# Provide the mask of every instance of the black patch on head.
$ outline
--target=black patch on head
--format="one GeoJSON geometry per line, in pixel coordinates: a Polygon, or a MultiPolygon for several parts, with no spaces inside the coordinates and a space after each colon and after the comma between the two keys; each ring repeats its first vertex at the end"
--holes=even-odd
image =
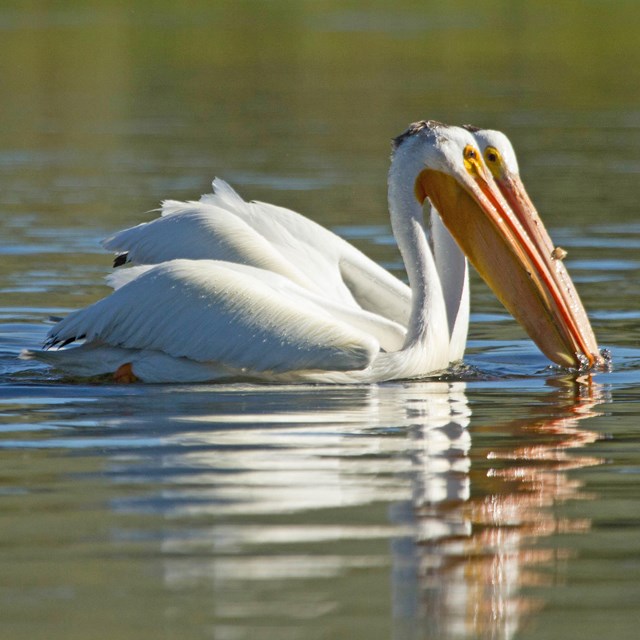
{"type": "Polygon", "coordinates": [[[470,124],[469,124],[462,125],[462,129],[463,128],[472,133],[473,133],[477,132],[481,130],[481,127],[478,127],[470,124]]]}
{"type": "Polygon", "coordinates": [[[408,139],[426,130],[430,130],[431,131],[441,127],[447,127],[447,125],[441,122],[434,120],[422,120],[409,125],[408,129],[398,136],[392,139],[392,150],[396,151],[400,145],[408,139]]]}

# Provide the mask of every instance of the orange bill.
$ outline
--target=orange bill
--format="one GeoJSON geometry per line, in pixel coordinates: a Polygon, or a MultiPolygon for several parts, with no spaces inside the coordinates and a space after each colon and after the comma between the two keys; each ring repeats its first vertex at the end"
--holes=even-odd
{"type": "Polygon", "coordinates": [[[547,357],[561,366],[583,369],[604,364],[591,326],[579,296],[562,261],[562,254],[554,249],[544,226],[523,188],[513,196],[518,213],[508,203],[484,165],[476,148],[469,144],[464,152],[465,171],[455,176],[432,169],[423,169],[416,182],[416,195],[422,203],[427,196],[438,211],[447,227],[465,254],[505,307],[512,314],[547,357]]]}
{"type": "Polygon", "coordinates": [[[509,206],[524,228],[530,239],[542,254],[547,256],[557,273],[558,279],[569,303],[569,309],[576,324],[584,327],[583,335],[587,343],[587,349],[591,352],[598,354],[598,348],[595,336],[590,326],[585,309],[566,268],[562,261],[567,254],[561,247],[555,247],[548,233],[519,176],[503,170],[500,176],[495,176],[494,179],[509,206]]]}

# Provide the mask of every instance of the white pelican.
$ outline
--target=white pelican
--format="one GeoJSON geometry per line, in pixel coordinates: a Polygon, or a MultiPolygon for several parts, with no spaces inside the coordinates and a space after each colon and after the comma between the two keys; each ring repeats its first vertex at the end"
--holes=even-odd
{"type": "Polygon", "coordinates": [[[417,377],[443,370],[462,355],[468,322],[467,263],[444,226],[504,304],[550,360],[567,367],[593,366],[602,362],[583,306],[576,307],[573,293],[568,296],[554,258],[541,243],[529,237],[517,212],[512,211],[484,164],[474,133],[432,121],[421,121],[396,138],[388,182],[391,224],[407,270],[410,289],[334,234],[294,212],[261,203],[245,203],[224,182],[215,182],[216,193],[196,203],[164,202],[162,218],[117,234],[105,242],[105,247],[128,253],[125,258],[138,263],[159,263],[116,272],[111,278],[115,293],[62,319],[50,332],[46,347],[61,347],[84,338],[82,346],[25,352],[25,357],[35,357],[82,376],[115,372],[116,380],[158,382],[245,379],[282,382],[368,382],[417,377]],[[425,231],[422,206],[427,198],[435,209],[431,213],[432,236],[425,231]]]}

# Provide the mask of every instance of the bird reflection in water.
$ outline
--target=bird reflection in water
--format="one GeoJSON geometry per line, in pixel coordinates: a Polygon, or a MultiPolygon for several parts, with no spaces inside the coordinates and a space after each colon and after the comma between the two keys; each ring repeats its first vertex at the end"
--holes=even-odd
{"type": "Polygon", "coordinates": [[[162,493],[163,515],[189,529],[163,532],[164,580],[169,590],[200,592],[205,584],[213,590],[215,629],[245,637],[267,621],[296,639],[340,620],[347,619],[369,637],[386,637],[384,602],[391,604],[393,639],[512,638],[532,612],[544,603],[523,590],[544,584],[545,576],[561,579],[567,545],[539,543],[552,534],[587,530],[590,522],[558,515],[560,502],[588,498],[569,471],[603,462],[579,450],[599,437],[584,424],[597,415],[596,406],[606,400],[603,390],[593,383],[548,380],[559,388],[523,396],[481,386],[473,395],[464,382],[415,382],[369,385],[351,389],[312,387],[212,391],[206,403],[194,393],[193,408],[167,427],[167,450],[162,463],[169,470],[162,493]],[[391,600],[384,594],[387,565],[391,563],[391,600]],[[370,577],[371,593],[362,590],[362,571],[370,577]],[[510,401],[514,415],[504,419],[510,401]],[[384,541],[391,542],[390,558],[384,541]]]}
{"type": "Polygon", "coordinates": [[[409,560],[405,549],[396,556],[396,590],[397,638],[512,638],[528,614],[545,604],[542,600],[523,594],[523,588],[541,586],[550,580],[559,581],[569,550],[536,548],[541,538],[558,533],[587,531],[590,520],[558,516],[552,507],[568,499],[587,499],[580,482],[566,473],[571,470],[601,464],[604,460],[574,451],[599,439],[598,434],[580,427],[580,421],[597,416],[595,407],[606,399],[603,390],[588,379],[562,386],[520,419],[466,428],[472,416],[461,392],[451,392],[451,420],[435,424],[431,416],[415,427],[413,515],[417,532],[415,546],[409,560]],[[488,447],[481,442],[497,428],[502,437],[488,447]],[[536,566],[545,568],[559,566],[552,576],[535,570],[536,566]],[[409,587],[406,580],[413,570],[415,583],[409,587]],[[471,453],[471,435],[479,441],[471,453]]]}

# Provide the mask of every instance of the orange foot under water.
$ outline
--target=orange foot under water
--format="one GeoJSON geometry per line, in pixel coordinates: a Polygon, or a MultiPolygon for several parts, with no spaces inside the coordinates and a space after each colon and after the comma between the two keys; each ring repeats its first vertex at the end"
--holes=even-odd
{"type": "Polygon", "coordinates": [[[137,382],[139,379],[135,375],[132,370],[132,363],[125,363],[118,368],[113,375],[113,378],[116,383],[125,384],[137,382]]]}

